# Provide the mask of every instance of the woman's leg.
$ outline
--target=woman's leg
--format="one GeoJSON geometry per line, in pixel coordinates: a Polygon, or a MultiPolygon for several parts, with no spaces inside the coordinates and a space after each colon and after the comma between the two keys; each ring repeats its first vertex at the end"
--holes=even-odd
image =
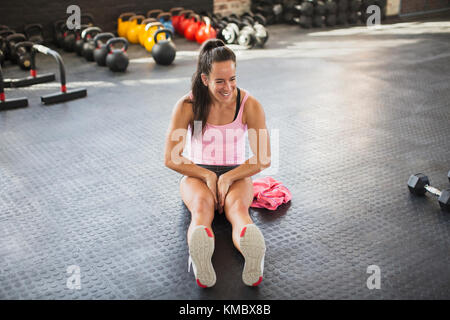
{"type": "Polygon", "coordinates": [[[191,213],[192,219],[188,231],[187,238],[189,249],[190,262],[192,262],[197,284],[202,288],[211,287],[216,283],[216,275],[211,260],[214,250],[214,237],[211,226],[214,216],[214,198],[209,189],[204,182],[199,179],[191,177],[183,177],[180,186],[181,195],[184,202],[191,213]]]}
{"type": "Polygon", "coordinates": [[[227,220],[232,224],[232,238],[235,246],[240,252],[240,234],[244,226],[248,224],[254,224],[249,214],[249,208],[253,200],[253,186],[251,178],[245,178],[234,182],[231,186],[225,198],[225,204],[224,208],[227,220]]]}
{"type": "Polygon", "coordinates": [[[249,214],[249,208],[253,199],[253,187],[251,178],[247,178],[234,182],[225,198],[225,210],[226,216],[232,225],[232,236],[234,245],[241,253],[245,259],[245,263],[242,275],[242,279],[245,284],[249,286],[258,286],[261,282],[263,277],[264,259],[266,248],[264,238],[258,227],[254,225],[249,214]]]}
{"type": "Polygon", "coordinates": [[[191,233],[192,235],[193,228],[199,225],[204,225],[212,232],[211,226],[214,216],[214,199],[210,190],[203,181],[197,178],[184,176],[181,181],[180,186],[181,197],[191,214],[191,222],[187,234],[187,240],[189,245],[191,233]]]}

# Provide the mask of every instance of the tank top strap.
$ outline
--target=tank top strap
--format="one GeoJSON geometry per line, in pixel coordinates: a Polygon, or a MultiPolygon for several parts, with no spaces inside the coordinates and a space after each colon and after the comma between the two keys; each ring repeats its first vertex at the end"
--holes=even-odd
{"type": "MultiPolygon", "coordinates": [[[[243,110],[246,102],[249,96],[248,92],[246,91],[245,90],[245,94],[240,106],[239,112],[237,118],[239,118],[240,121],[238,122],[242,124],[242,120],[243,110]]],[[[242,90],[241,91],[242,93],[242,90]]]]}

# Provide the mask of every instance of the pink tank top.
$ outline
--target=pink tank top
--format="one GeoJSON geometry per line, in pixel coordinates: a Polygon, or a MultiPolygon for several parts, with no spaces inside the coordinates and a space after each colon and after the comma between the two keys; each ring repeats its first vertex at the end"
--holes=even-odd
{"type": "MultiPolygon", "coordinates": [[[[193,138],[191,134],[191,126],[188,127],[187,140],[187,153],[186,157],[196,164],[215,165],[222,165],[226,166],[239,165],[245,162],[245,152],[247,125],[242,123],[242,117],[245,104],[248,98],[248,94],[245,90],[245,95],[241,103],[238,114],[232,123],[221,125],[214,125],[207,123],[203,137],[200,133],[193,138]]],[[[195,132],[201,132],[202,128],[201,121],[195,121],[194,126],[195,132]]],[[[189,97],[192,98],[192,92],[189,97]]]]}

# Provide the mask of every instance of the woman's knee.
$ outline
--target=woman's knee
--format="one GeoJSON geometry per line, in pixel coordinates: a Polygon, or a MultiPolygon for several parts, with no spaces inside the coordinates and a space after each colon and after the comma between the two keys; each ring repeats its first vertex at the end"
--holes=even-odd
{"type": "Polygon", "coordinates": [[[249,214],[249,204],[241,198],[237,198],[233,199],[234,198],[229,198],[225,200],[225,210],[229,212],[231,214],[236,215],[245,216],[249,214]]]}
{"type": "Polygon", "coordinates": [[[203,218],[208,218],[213,217],[214,213],[214,202],[212,198],[212,195],[211,197],[203,196],[198,196],[193,199],[193,200],[191,204],[191,211],[193,218],[197,219],[198,218],[202,219],[203,218]]]}

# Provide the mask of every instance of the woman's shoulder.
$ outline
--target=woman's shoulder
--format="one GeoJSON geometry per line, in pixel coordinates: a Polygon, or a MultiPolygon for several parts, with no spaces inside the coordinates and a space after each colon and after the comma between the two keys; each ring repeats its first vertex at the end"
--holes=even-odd
{"type": "Polygon", "coordinates": [[[252,95],[245,90],[240,90],[244,92],[244,96],[247,95],[247,99],[245,102],[245,107],[243,111],[243,123],[247,123],[247,118],[250,117],[254,116],[258,113],[263,112],[263,111],[262,107],[259,101],[252,95]]]}
{"type": "Polygon", "coordinates": [[[189,118],[189,119],[193,118],[193,105],[192,96],[189,92],[179,99],[175,105],[174,109],[174,113],[185,118],[189,118]]]}

